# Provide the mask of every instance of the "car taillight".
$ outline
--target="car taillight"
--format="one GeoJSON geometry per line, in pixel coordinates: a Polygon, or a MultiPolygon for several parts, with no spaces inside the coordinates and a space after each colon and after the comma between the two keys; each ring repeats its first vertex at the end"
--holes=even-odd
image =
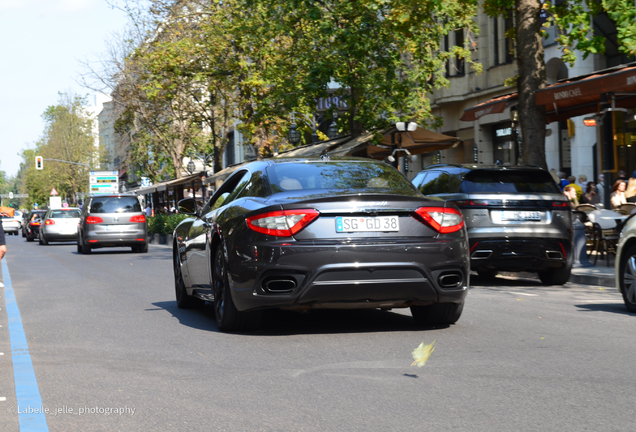
{"type": "Polygon", "coordinates": [[[88,216],[86,219],[86,223],[88,224],[92,224],[103,223],[103,219],[99,217],[92,216],[88,216]]]}
{"type": "Polygon", "coordinates": [[[45,222],[45,225],[54,225],[55,223],[55,221],[51,219],[47,219],[45,222]]]}
{"type": "Polygon", "coordinates": [[[570,202],[566,201],[553,201],[552,203],[552,207],[555,208],[565,209],[571,207],[571,206],[570,202]]]}
{"type": "Polygon", "coordinates": [[[458,231],[462,228],[464,224],[462,215],[456,208],[432,207],[421,207],[416,210],[413,215],[415,218],[428,225],[435,230],[442,234],[451,233],[458,231]]]}
{"type": "Polygon", "coordinates": [[[130,218],[130,222],[137,223],[145,223],[146,221],[146,219],[144,215],[136,215],[138,216],[133,216],[130,218]]]}
{"type": "Polygon", "coordinates": [[[33,226],[39,226],[42,224],[39,222],[30,222],[30,225],[33,226]]]}
{"type": "Polygon", "coordinates": [[[274,236],[289,237],[297,233],[319,216],[319,212],[312,209],[304,209],[302,210],[286,210],[269,212],[247,218],[247,224],[249,228],[257,232],[274,236]]]}

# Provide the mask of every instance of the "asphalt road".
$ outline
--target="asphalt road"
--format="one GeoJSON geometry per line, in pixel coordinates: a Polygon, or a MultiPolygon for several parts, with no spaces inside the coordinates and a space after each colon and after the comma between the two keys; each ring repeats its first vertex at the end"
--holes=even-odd
{"type": "MultiPolygon", "coordinates": [[[[325,311],[314,313],[271,312],[262,330],[256,334],[221,334],[216,327],[211,306],[187,311],[177,309],[174,299],[170,248],[152,245],[148,254],[135,254],[123,249],[104,249],[87,256],[77,254],[75,244],[40,245],[8,236],[8,267],[42,404],[50,412],[43,416],[50,431],[510,431],[621,431],[634,429],[636,390],[635,346],[636,316],[626,312],[619,294],[612,289],[578,285],[545,288],[534,281],[499,278],[489,286],[475,276],[462,317],[455,326],[417,330],[407,310],[383,311],[325,311]],[[424,367],[411,366],[411,353],[422,341],[435,343],[435,350],[424,367]],[[105,414],[111,408],[123,409],[121,414],[105,414]]],[[[15,356],[10,346],[5,288],[0,304],[0,387],[0,406],[0,432],[19,431],[16,389],[22,390],[21,377],[13,377],[15,356]]]]}

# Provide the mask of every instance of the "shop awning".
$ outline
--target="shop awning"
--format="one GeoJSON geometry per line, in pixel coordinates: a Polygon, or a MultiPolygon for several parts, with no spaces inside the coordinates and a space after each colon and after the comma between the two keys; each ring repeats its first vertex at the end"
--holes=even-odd
{"type": "Polygon", "coordinates": [[[461,121],[474,121],[486,115],[501,113],[509,106],[517,102],[517,93],[512,93],[502,96],[498,96],[464,111],[463,115],[460,118],[461,121]]]}
{"type": "Polygon", "coordinates": [[[171,187],[184,184],[190,183],[198,178],[202,177],[203,173],[197,173],[192,175],[178,179],[174,179],[162,182],[146,187],[142,187],[136,190],[131,191],[138,195],[143,195],[158,192],[166,191],[168,187],[171,187]]]}
{"type": "MultiPolygon", "coordinates": [[[[422,154],[434,151],[447,149],[462,141],[458,138],[441,134],[419,127],[415,131],[407,132],[400,132],[393,128],[384,133],[384,138],[382,144],[378,145],[370,145],[367,149],[368,156],[377,159],[382,159],[392,154],[392,134],[401,134],[402,138],[401,146],[398,144],[400,148],[408,150],[410,154],[422,154]]],[[[398,138],[396,135],[396,142],[398,142],[398,138]]],[[[403,153],[398,156],[404,156],[403,153]]]]}
{"type": "MultiPolygon", "coordinates": [[[[536,105],[544,105],[546,109],[547,123],[549,123],[587,114],[599,112],[599,105],[603,94],[614,93],[615,107],[628,108],[636,108],[636,67],[633,62],[629,66],[623,65],[584,75],[563,80],[538,91],[535,96],[536,105]]],[[[460,121],[474,121],[485,115],[499,113],[517,102],[518,94],[514,93],[502,96],[498,96],[464,111],[460,121]]]]}
{"type": "Polygon", "coordinates": [[[551,85],[541,90],[537,91],[535,99],[537,105],[542,105],[546,106],[547,123],[566,119],[599,111],[599,105],[602,94],[615,93],[615,107],[631,108],[636,106],[636,98],[632,95],[624,95],[620,93],[636,92],[636,66],[627,67],[623,65],[601,71],[588,75],[571,78],[551,85]]]}
{"type": "Polygon", "coordinates": [[[313,144],[310,144],[295,148],[278,154],[275,158],[291,158],[316,157],[326,153],[331,153],[331,149],[332,149],[349,140],[351,138],[348,136],[339,137],[334,139],[313,144]]]}

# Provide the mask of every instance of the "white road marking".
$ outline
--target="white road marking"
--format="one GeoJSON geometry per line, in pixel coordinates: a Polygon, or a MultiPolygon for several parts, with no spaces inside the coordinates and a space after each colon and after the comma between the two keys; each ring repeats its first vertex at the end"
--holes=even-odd
{"type": "Polygon", "coordinates": [[[6,397],[0,397],[0,401],[6,401],[6,397]]]}

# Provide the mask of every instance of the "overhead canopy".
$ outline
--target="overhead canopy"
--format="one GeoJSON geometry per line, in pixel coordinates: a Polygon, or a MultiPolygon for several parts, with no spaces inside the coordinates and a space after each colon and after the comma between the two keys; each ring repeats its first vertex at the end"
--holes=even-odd
{"type": "Polygon", "coordinates": [[[631,95],[620,95],[624,92],[636,92],[636,66],[629,67],[622,65],[592,74],[564,80],[537,91],[535,99],[537,105],[545,105],[548,123],[599,111],[598,105],[601,101],[601,95],[609,93],[616,93],[615,102],[617,107],[630,108],[636,106],[636,99],[631,95]]]}
{"type": "MultiPolygon", "coordinates": [[[[419,127],[414,131],[410,132],[407,131],[401,132],[394,128],[384,133],[384,138],[381,145],[370,145],[367,149],[367,156],[379,159],[383,159],[393,153],[392,145],[394,138],[396,144],[399,148],[406,149],[411,154],[421,154],[439,150],[443,150],[452,147],[461,141],[460,138],[444,135],[419,127]],[[398,143],[401,135],[401,144],[398,143]]],[[[400,154],[397,156],[404,156],[404,154],[400,154]]]]}
{"type": "Polygon", "coordinates": [[[310,144],[299,147],[280,153],[275,157],[282,158],[288,158],[318,156],[327,152],[331,153],[330,149],[334,148],[350,139],[349,135],[313,144],[310,144]]]}
{"type": "Polygon", "coordinates": [[[490,114],[502,113],[510,105],[517,102],[517,93],[514,93],[501,96],[498,96],[464,111],[463,115],[460,118],[461,121],[473,121],[477,120],[483,116],[490,114]]]}
{"type": "MultiPolygon", "coordinates": [[[[636,108],[636,96],[632,93],[636,92],[636,67],[632,62],[629,66],[623,65],[589,74],[562,80],[536,92],[535,101],[536,105],[544,105],[546,109],[546,123],[564,120],[573,117],[599,112],[599,105],[603,94],[614,94],[615,107],[628,108],[636,108]]],[[[517,102],[518,94],[514,93],[503,96],[498,96],[464,111],[460,121],[474,121],[485,115],[499,113],[517,102]]]]}

